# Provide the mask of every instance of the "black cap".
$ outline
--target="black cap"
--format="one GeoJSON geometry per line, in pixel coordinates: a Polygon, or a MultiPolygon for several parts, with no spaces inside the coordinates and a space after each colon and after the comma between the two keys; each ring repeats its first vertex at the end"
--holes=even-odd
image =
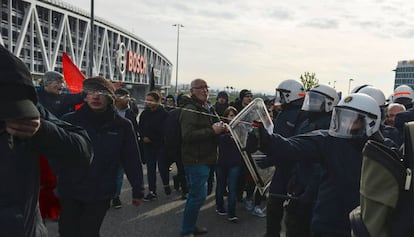
{"type": "Polygon", "coordinates": [[[116,96],[123,96],[128,95],[130,94],[128,90],[123,88],[120,88],[118,89],[114,92],[116,96]]]}
{"type": "Polygon", "coordinates": [[[39,112],[36,107],[37,101],[37,95],[32,80],[30,72],[24,63],[5,48],[0,45],[0,109],[0,120],[23,118],[31,118],[40,117],[39,112]]]}

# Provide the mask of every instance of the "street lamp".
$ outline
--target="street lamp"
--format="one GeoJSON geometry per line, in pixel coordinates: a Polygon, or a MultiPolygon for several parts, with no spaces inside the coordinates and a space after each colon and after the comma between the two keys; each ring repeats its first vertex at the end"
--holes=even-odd
{"type": "Polygon", "coordinates": [[[90,26],[90,34],[89,57],[89,74],[91,78],[93,75],[93,71],[94,63],[93,65],[94,43],[94,5],[94,0],[91,0],[91,7],[90,26]]]}
{"type": "Polygon", "coordinates": [[[175,91],[176,96],[178,93],[178,66],[179,50],[179,37],[180,27],[185,27],[181,24],[175,24],[171,26],[177,27],[177,44],[176,61],[176,76],[175,91]]]}
{"type": "Polygon", "coordinates": [[[348,94],[350,94],[351,82],[355,80],[351,78],[349,79],[348,88],[348,94]]]}

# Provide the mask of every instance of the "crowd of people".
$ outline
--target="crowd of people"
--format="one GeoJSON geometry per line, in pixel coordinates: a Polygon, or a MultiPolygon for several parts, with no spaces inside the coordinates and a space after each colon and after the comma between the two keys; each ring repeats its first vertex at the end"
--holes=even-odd
{"type": "Polygon", "coordinates": [[[238,223],[236,205],[242,205],[253,215],[266,220],[266,228],[262,233],[267,237],[279,237],[283,226],[287,237],[351,237],[349,214],[358,205],[363,147],[368,140],[373,140],[398,150],[403,144],[404,123],[414,120],[413,100],[414,92],[409,86],[399,86],[388,100],[382,91],[370,85],[357,86],[347,97],[339,98],[337,90],[329,85],[319,84],[307,91],[299,80],[284,80],[276,87],[276,97],[265,101],[268,112],[274,124],[274,132],[270,134],[259,127],[259,132],[249,134],[246,149],[252,153],[259,149],[267,155],[257,166],[261,168],[276,167],[268,192],[265,196],[256,190],[256,185],[247,168],[228,126],[231,120],[254,99],[250,89],[242,89],[235,101],[230,101],[226,91],[219,92],[213,103],[209,97],[209,86],[203,78],[191,81],[190,95],[168,95],[164,97],[157,91],[150,91],[145,96],[145,109],[139,114],[127,89],[114,87],[110,80],[100,77],[84,79],[81,93],[73,94],[64,92],[65,78],[60,72],[46,71],[40,88],[36,91],[29,72],[23,63],[4,48],[0,47],[1,59],[0,102],[6,112],[0,112],[0,143],[2,154],[6,154],[2,168],[3,191],[1,196],[0,225],[7,236],[45,236],[44,222],[47,218],[58,222],[60,236],[99,236],[100,227],[110,206],[116,209],[123,207],[120,196],[124,173],[132,186],[132,204],[158,200],[157,169],[163,185],[162,189],[166,195],[171,195],[173,189],[181,191],[181,198],[186,201],[180,233],[186,237],[208,233],[207,228],[197,225],[198,214],[206,199],[214,191],[217,215],[226,216],[229,223],[238,223]],[[145,195],[143,169],[147,171],[148,190],[145,195]],[[177,174],[170,179],[170,169],[176,165],[177,174]],[[20,185],[11,185],[10,178],[14,179],[20,185]]]}

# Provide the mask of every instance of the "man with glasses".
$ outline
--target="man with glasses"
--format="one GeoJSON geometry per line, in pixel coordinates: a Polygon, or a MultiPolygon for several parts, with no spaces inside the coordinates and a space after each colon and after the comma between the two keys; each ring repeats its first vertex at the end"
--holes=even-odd
{"type": "Polygon", "coordinates": [[[110,205],[110,200],[115,196],[117,174],[120,167],[124,168],[132,188],[132,205],[139,205],[144,194],[142,169],[139,150],[135,133],[131,122],[119,116],[113,108],[114,98],[114,89],[111,82],[102,77],[93,77],[83,81],[83,90],[86,95],[84,105],[75,112],[65,115],[63,119],[86,130],[91,139],[94,150],[94,157],[89,168],[79,168],[67,167],[59,169],[58,189],[61,199],[62,210],[59,222],[59,233],[61,237],[70,236],[99,236],[99,231],[105,215],[110,205]]]}
{"type": "Polygon", "coordinates": [[[180,116],[180,120],[182,139],[182,159],[187,177],[189,190],[188,196],[183,215],[183,220],[182,224],[181,235],[187,237],[193,237],[194,235],[207,233],[207,228],[196,226],[199,211],[205,200],[207,195],[207,181],[210,169],[209,166],[215,164],[217,159],[217,144],[216,140],[221,133],[225,130],[224,126],[215,123],[215,117],[211,112],[208,102],[209,93],[207,83],[202,79],[196,79],[191,82],[191,99],[185,102],[180,116]]]}

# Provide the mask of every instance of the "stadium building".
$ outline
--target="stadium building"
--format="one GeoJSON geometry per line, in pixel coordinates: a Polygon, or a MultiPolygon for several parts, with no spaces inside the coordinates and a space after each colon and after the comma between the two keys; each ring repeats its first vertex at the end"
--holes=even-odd
{"type": "Polygon", "coordinates": [[[172,64],[164,55],[148,43],[133,34],[98,17],[95,17],[93,27],[93,46],[90,42],[91,34],[90,14],[85,11],[64,2],[55,0],[1,0],[1,7],[0,12],[1,22],[0,43],[24,61],[32,73],[35,83],[39,82],[45,72],[51,70],[62,72],[62,56],[65,51],[85,76],[90,76],[90,59],[93,58],[93,76],[100,75],[112,80],[123,82],[135,98],[142,99],[149,88],[151,75],[153,75],[156,88],[168,88],[171,82],[172,64]],[[93,47],[93,57],[90,57],[91,47],[93,47]]]}
{"type": "Polygon", "coordinates": [[[414,88],[414,60],[405,60],[403,61],[399,61],[395,70],[395,78],[394,89],[399,86],[404,84],[408,85],[412,88],[414,88]]]}

